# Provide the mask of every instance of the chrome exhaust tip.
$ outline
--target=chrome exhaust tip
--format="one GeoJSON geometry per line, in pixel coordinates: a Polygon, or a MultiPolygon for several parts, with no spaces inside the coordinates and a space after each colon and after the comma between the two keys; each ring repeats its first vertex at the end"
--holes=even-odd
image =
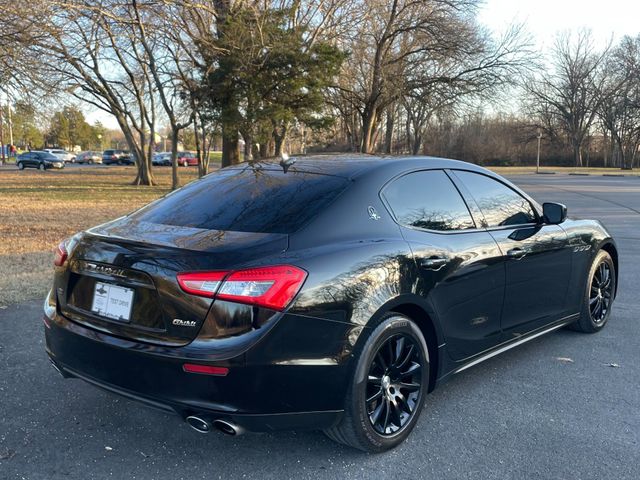
{"type": "Polygon", "coordinates": [[[50,364],[54,370],[60,374],[63,378],[67,378],[68,377],[67,373],[66,375],[50,357],[49,360],[50,364]]]}
{"type": "Polygon", "coordinates": [[[244,433],[244,429],[237,425],[226,420],[218,419],[213,422],[213,426],[224,434],[234,436],[240,435],[244,433]]]}
{"type": "Polygon", "coordinates": [[[210,432],[212,427],[211,423],[207,419],[194,415],[185,418],[186,423],[195,430],[200,433],[206,434],[210,432]]]}

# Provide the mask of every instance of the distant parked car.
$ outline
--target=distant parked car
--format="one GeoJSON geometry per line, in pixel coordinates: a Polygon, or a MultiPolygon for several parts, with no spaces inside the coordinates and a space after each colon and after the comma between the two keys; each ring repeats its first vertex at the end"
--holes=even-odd
{"type": "Polygon", "coordinates": [[[64,168],[64,161],[53,154],[46,151],[33,151],[31,152],[26,152],[18,156],[16,162],[18,169],[22,170],[25,168],[36,168],[43,171],[51,168],[60,169],[64,168]]]}
{"type": "Polygon", "coordinates": [[[198,159],[195,153],[191,152],[178,152],[177,161],[179,166],[197,166],[199,163],[198,159]]]}
{"type": "Polygon", "coordinates": [[[157,153],[153,156],[152,160],[152,164],[155,165],[170,166],[171,164],[171,153],[169,152],[160,152],[162,153],[157,153]]]}
{"type": "Polygon", "coordinates": [[[113,149],[109,150],[105,150],[102,155],[102,163],[106,165],[117,164],[130,163],[126,156],[130,156],[129,152],[123,150],[113,149]]]}
{"type": "Polygon", "coordinates": [[[76,162],[84,164],[84,163],[91,164],[102,164],[103,159],[101,153],[96,151],[86,151],[78,154],[76,158],[76,162]]]}
{"type": "Polygon", "coordinates": [[[62,149],[45,149],[42,151],[52,154],[66,163],[71,163],[75,162],[77,156],[73,154],[62,149]]]}

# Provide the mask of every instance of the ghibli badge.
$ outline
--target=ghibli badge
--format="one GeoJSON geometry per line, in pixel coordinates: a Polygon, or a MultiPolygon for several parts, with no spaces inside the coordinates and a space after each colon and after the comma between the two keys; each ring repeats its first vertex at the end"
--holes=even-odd
{"type": "Polygon", "coordinates": [[[177,326],[188,327],[195,327],[196,325],[196,321],[187,321],[180,319],[173,319],[172,324],[177,326]]]}

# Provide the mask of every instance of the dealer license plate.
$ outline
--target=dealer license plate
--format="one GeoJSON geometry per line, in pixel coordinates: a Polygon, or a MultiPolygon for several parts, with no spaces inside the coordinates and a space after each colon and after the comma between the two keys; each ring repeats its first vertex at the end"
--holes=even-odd
{"type": "Polygon", "coordinates": [[[133,302],[134,290],[132,289],[115,285],[97,282],[95,286],[92,306],[91,310],[99,315],[109,318],[122,321],[129,321],[133,302]]]}

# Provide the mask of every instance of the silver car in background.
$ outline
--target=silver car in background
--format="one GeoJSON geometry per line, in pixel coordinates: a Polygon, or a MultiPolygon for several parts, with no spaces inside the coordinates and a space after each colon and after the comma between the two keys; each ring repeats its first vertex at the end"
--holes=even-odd
{"type": "Polygon", "coordinates": [[[78,154],[75,161],[82,164],[86,163],[89,164],[102,164],[102,152],[94,151],[86,151],[78,154]]]}
{"type": "Polygon", "coordinates": [[[77,156],[73,154],[62,149],[44,149],[43,151],[47,152],[52,154],[61,160],[66,163],[71,163],[75,162],[77,156]]]}

